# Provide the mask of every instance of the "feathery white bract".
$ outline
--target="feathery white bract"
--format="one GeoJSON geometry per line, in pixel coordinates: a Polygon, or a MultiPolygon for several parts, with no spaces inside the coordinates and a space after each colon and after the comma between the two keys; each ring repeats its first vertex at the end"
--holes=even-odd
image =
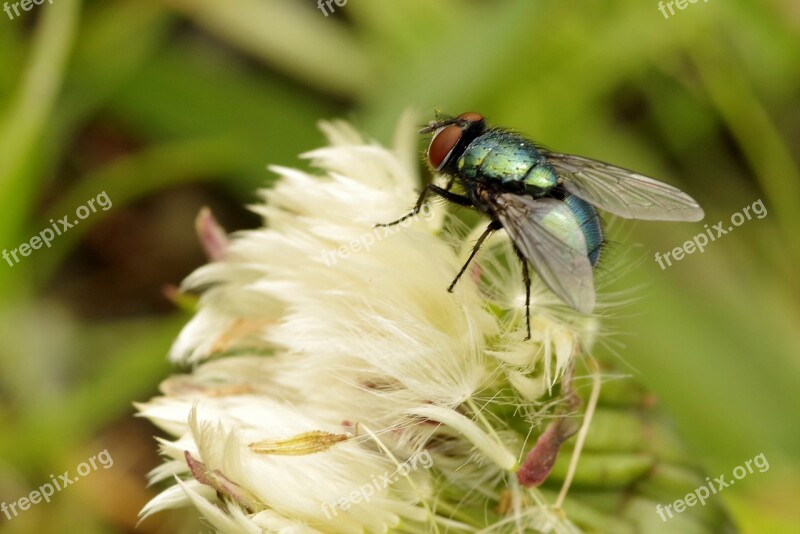
{"type": "MultiPolygon", "coordinates": [[[[538,400],[553,385],[569,363],[578,343],[591,344],[597,321],[565,311],[539,281],[533,281],[533,340],[524,342],[524,290],[518,268],[505,240],[497,238],[451,294],[445,291],[475,239],[466,238],[457,252],[449,243],[456,240],[444,226],[446,209],[436,204],[405,224],[385,229],[372,227],[407,213],[420,188],[413,116],[401,120],[392,150],[365,140],[345,122],[322,123],[331,145],[304,155],[321,174],[271,166],[280,177],[274,187],[261,191],[263,202],[252,208],[265,218],[265,227],[232,235],[220,260],[200,268],[185,281],[184,290],[203,290],[197,313],[173,344],[172,361],[193,366],[191,374],[170,378],[161,386],[164,395],[137,406],[142,414],[176,439],[162,442],[162,453],[170,460],[151,474],[152,481],[176,480],[142,511],[143,518],[161,509],[193,504],[213,527],[222,532],[383,532],[394,528],[417,531],[479,526],[468,521],[507,487],[518,494],[521,490],[509,481],[531,444],[491,411],[500,404],[517,404],[519,417],[535,418],[538,400]],[[350,438],[301,455],[256,453],[249,444],[266,440],[274,443],[316,431],[350,438]],[[221,491],[191,476],[184,450],[227,490],[221,491]],[[441,491],[445,486],[463,496],[456,500],[441,491]],[[384,474],[396,474],[394,482],[383,485],[384,474]],[[425,455],[433,461],[429,466],[416,462],[425,455]]],[[[517,507],[496,531],[543,524],[542,513],[517,507]]],[[[565,520],[552,531],[569,531],[565,520]]]]}

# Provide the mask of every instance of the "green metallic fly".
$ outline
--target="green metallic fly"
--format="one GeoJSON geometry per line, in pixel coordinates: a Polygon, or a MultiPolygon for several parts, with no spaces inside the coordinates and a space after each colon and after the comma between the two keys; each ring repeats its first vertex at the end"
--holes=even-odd
{"type": "Polygon", "coordinates": [[[480,113],[466,112],[454,118],[439,116],[419,133],[434,133],[427,151],[427,161],[433,170],[447,177],[445,188],[430,183],[424,188],[412,212],[395,221],[377,226],[391,226],[417,214],[429,194],[435,194],[455,204],[473,208],[489,216],[491,222],[477,241],[469,257],[448,288],[451,292],[487,237],[496,230],[505,229],[523,266],[522,274],[526,290],[526,317],[530,339],[530,279],[528,263],[545,283],[561,300],[582,313],[591,313],[595,306],[593,271],[605,242],[603,231],[596,207],[623,218],[674,221],[700,221],[704,215],[702,208],[688,195],[678,189],[632,171],[580,156],[552,152],[509,130],[488,126],[480,113]],[[455,183],[461,187],[463,195],[450,190],[455,183]]]}

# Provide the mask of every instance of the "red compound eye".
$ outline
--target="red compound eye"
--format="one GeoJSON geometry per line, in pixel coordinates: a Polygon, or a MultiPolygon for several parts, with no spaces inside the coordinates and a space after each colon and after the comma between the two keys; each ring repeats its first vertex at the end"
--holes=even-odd
{"type": "Polygon", "coordinates": [[[459,115],[457,118],[458,119],[467,121],[471,123],[475,122],[479,122],[484,120],[484,116],[479,113],[475,112],[467,112],[459,115]]]}
{"type": "Polygon", "coordinates": [[[430,164],[434,169],[439,170],[443,167],[454,148],[460,139],[462,134],[462,128],[457,125],[451,125],[444,128],[435,134],[429,146],[428,153],[428,160],[430,164]]]}

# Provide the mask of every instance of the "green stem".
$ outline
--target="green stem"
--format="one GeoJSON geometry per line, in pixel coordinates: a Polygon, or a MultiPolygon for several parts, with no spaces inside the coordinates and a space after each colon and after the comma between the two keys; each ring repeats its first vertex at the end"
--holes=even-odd
{"type": "MultiPolygon", "coordinates": [[[[41,19],[34,32],[32,50],[28,65],[16,94],[9,107],[9,112],[0,125],[0,152],[3,158],[0,168],[0,203],[3,207],[3,223],[0,227],[0,248],[17,247],[15,241],[21,233],[30,214],[38,181],[35,177],[38,162],[36,151],[41,141],[63,81],[67,62],[76,36],[81,4],[79,0],[62,0],[42,10],[41,19]]],[[[0,294],[8,294],[8,290],[17,287],[11,276],[0,276],[0,294]]]]}

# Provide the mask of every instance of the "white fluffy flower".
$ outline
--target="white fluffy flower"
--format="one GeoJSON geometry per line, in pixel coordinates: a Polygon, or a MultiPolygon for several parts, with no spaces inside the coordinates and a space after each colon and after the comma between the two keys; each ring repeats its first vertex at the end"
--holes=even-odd
{"type": "Polygon", "coordinates": [[[524,291],[519,268],[503,234],[493,238],[452,294],[445,291],[475,240],[454,234],[458,224],[445,224],[445,207],[432,205],[401,226],[373,228],[407,213],[420,188],[413,117],[407,115],[400,123],[393,150],[365,140],[346,123],[323,123],[330,146],[304,154],[321,175],[272,166],[280,178],[274,187],[261,191],[264,202],[252,208],[264,217],[264,228],[234,234],[228,242],[212,229],[205,234],[217,260],[197,270],[185,281],[184,290],[203,290],[197,313],[173,345],[171,360],[193,366],[191,374],[174,376],[162,384],[163,396],[137,406],[142,414],[176,439],[162,442],[162,453],[170,460],[152,474],[152,481],[176,480],[143,510],[143,517],[164,508],[192,505],[220,532],[410,532],[542,528],[568,532],[571,525],[541,503],[540,493],[519,486],[515,473],[534,443],[528,429],[542,418],[538,411],[552,405],[550,391],[569,364],[577,346],[591,344],[597,321],[565,310],[539,281],[534,280],[532,307],[533,340],[524,341],[524,291]]]}

